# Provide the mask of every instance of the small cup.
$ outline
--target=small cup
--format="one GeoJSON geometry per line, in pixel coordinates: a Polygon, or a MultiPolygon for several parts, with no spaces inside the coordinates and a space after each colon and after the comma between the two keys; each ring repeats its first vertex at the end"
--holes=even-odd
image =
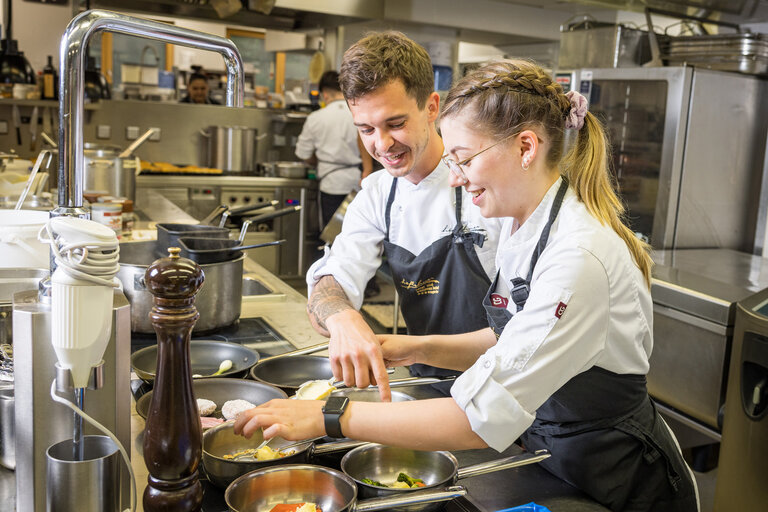
{"type": "Polygon", "coordinates": [[[46,505],[47,512],[87,512],[118,511],[120,506],[121,470],[119,449],[108,436],[83,436],[84,460],[74,460],[74,443],[71,438],[50,446],[46,453],[47,460],[46,505]]]}

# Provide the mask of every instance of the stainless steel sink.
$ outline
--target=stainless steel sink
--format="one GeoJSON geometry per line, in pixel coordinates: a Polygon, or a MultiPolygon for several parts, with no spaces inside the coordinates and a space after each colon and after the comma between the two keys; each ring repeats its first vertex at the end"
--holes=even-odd
{"type": "Polygon", "coordinates": [[[242,292],[243,296],[252,296],[267,295],[275,293],[271,288],[262,282],[254,278],[248,277],[243,277],[242,292]]]}

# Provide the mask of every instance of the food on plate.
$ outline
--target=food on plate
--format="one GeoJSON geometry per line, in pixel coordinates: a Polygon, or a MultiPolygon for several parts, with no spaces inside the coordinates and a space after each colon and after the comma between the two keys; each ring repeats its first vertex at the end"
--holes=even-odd
{"type": "Polygon", "coordinates": [[[205,429],[211,428],[215,426],[224,422],[224,419],[208,416],[201,416],[200,419],[202,428],[205,429]]]}
{"type": "Polygon", "coordinates": [[[258,461],[264,461],[273,460],[291,455],[296,451],[292,450],[286,452],[282,452],[278,450],[275,450],[268,446],[265,446],[260,448],[251,448],[231,454],[223,455],[222,458],[230,460],[231,459],[239,458],[245,456],[249,456],[258,461]]]}
{"type": "Polygon", "coordinates": [[[279,504],[274,506],[269,512],[322,512],[321,508],[316,506],[316,504],[309,502],[304,503],[290,504],[279,504]]]}
{"type": "Polygon", "coordinates": [[[210,416],[215,412],[217,407],[216,403],[210,400],[202,398],[198,398],[196,401],[200,416],[210,416]]]}
{"type": "Polygon", "coordinates": [[[222,414],[226,420],[232,420],[236,419],[239,414],[244,411],[255,407],[255,405],[245,400],[238,399],[236,400],[232,400],[225,402],[222,408],[222,414]]]}
{"type": "Polygon", "coordinates": [[[326,398],[336,389],[332,384],[333,379],[323,379],[319,380],[312,380],[302,383],[297,390],[295,397],[296,399],[305,400],[318,400],[326,398]]]}
{"type": "Polygon", "coordinates": [[[374,486],[382,487],[406,489],[425,487],[423,480],[421,479],[411,477],[402,471],[398,476],[396,481],[391,484],[385,484],[375,480],[364,478],[361,481],[366,484],[374,486]]]}

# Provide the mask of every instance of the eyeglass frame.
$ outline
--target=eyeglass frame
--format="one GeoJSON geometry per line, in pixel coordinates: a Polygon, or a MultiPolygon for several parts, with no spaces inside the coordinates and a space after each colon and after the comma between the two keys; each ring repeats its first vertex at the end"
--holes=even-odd
{"type": "Polygon", "coordinates": [[[456,162],[450,157],[448,153],[444,154],[441,159],[449,169],[455,175],[464,182],[467,182],[468,180],[461,167],[461,166],[466,164],[473,159],[483,153],[491,149],[501,143],[520,134],[522,132],[516,132],[501,139],[471,156],[465,159],[460,162],[456,162]]]}

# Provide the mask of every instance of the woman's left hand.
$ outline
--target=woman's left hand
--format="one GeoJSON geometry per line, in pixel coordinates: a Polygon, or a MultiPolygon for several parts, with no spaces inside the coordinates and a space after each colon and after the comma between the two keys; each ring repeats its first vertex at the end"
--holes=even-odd
{"type": "Polygon", "coordinates": [[[324,401],[316,400],[275,399],[239,414],[234,425],[235,434],[242,435],[249,439],[257,429],[263,428],[265,440],[278,435],[287,440],[300,440],[326,436],[322,411],[324,401]]]}
{"type": "Polygon", "coordinates": [[[419,336],[397,335],[376,335],[380,343],[385,363],[388,367],[401,366],[407,366],[415,363],[419,363],[423,362],[424,356],[423,352],[425,339],[427,337],[419,336]]]}

